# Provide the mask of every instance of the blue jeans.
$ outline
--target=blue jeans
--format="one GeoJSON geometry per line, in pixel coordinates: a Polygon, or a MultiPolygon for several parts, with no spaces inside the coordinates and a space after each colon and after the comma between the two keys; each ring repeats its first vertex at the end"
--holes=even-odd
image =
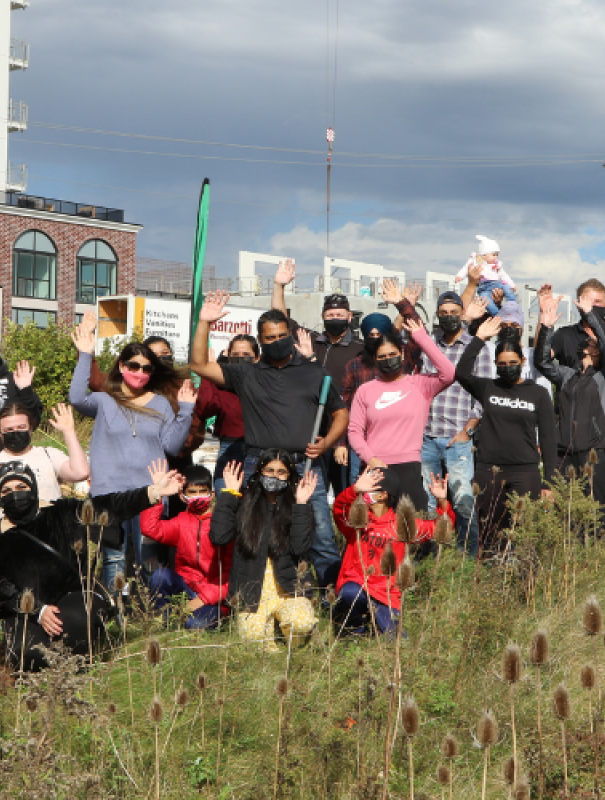
{"type": "Polygon", "coordinates": [[[103,584],[110,592],[114,593],[114,581],[116,576],[120,574],[126,576],[126,565],[125,558],[129,535],[132,539],[135,559],[135,568],[139,568],[143,581],[147,584],[152,573],[164,559],[165,550],[163,546],[150,540],[143,541],[143,537],[141,533],[139,515],[123,522],[122,527],[124,534],[124,540],[121,549],[115,549],[107,547],[102,547],[103,557],[103,584]]]}
{"type": "Polygon", "coordinates": [[[349,446],[349,473],[350,485],[352,485],[356,482],[360,472],[361,465],[361,461],[357,453],[349,446]]]}
{"type": "MultiPolygon", "coordinates": [[[[312,472],[318,476],[317,486],[310,500],[314,513],[316,530],[313,544],[308,554],[317,574],[318,585],[322,590],[330,584],[336,584],[341,563],[341,558],[335,541],[332,517],[328,501],[322,470],[319,466],[312,466],[312,472]]],[[[257,456],[247,455],[244,462],[244,486],[246,486],[249,479],[255,470],[258,460],[257,456]]],[[[295,466],[300,477],[304,475],[304,462],[295,466]]]]}
{"type": "Polygon", "coordinates": [[[491,316],[496,316],[500,310],[492,298],[491,294],[494,289],[501,289],[504,293],[504,298],[503,302],[508,301],[516,301],[517,300],[515,291],[510,286],[499,281],[491,280],[493,281],[481,281],[476,290],[476,294],[480,297],[487,297],[488,301],[487,310],[491,316]]]}
{"type": "MultiPolygon", "coordinates": [[[[366,629],[368,616],[370,615],[368,598],[362,586],[354,582],[347,582],[342,586],[338,596],[338,601],[335,608],[335,618],[341,625],[346,623],[345,628],[356,633],[364,633],[366,629]]],[[[399,611],[394,608],[390,610],[387,605],[371,599],[373,606],[377,629],[382,633],[390,633],[395,631],[398,625],[399,611]]]]}
{"type": "Polygon", "coordinates": [[[222,439],[220,443],[218,456],[214,473],[214,489],[217,494],[226,486],[223,477],[223,471],[226,465],[231,461],[236,461],[243,464],[244,456],[244,445],[243,440],[222,439]]]}
{"type": "Polygon", "coordinates": [[[429,511],[435,513],[437,502],[429,490],[431,472],[436,475],[449,474],[449,492],[456,519],[457,542],[458,548],[464,548],[466,540],[469,555],[476,555],[478,546],[478,516],[472,489],[474,466],[472,450],[472,442],[456,443],[447,448],[449,437],[430,437],[425,434],[421,453],[423,482],[429,499],[429,511]]]}
{"type": "MultiPolygon", "coordinates": [[[[196,592],[192,590],[182,577],[172,570],[166,567],[159,567],[151,577],[149,586],[151,595],[154,599],[155,608],[159,610],[165,607],[175,595],[185,594],[191,599],[197,597],[196,592]]],[[[219,615],[218,605],[204,605],[192,612],[185,622],[185,628],[189,630],[196,629],[210,628],[218,625],[219,615]]],[[[224,617],[225,613],[221,608],[220,616],[224,617]]]]}

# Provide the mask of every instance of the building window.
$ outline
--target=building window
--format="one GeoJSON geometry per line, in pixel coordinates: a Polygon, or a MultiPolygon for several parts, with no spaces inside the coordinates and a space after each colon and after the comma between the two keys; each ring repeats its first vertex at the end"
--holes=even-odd
{"type": "Polygon", "coordinates": [[[49,237],[38,231],[29,231],[20,236],[14,246],[13,259],[13,296],[52,300],[56,299],[56,248],[49,237]]]}
{"type": "Polygon", "coordinates": [[[81,247],[77,257],[77,293],[76,302],[80,303],[95,304],[99,297],[116,294],[117,278],[117,259],[115,253],[104,241],[96,239],[87,242],[81,247]]]}
{"type": "Polygon", "coordinates": [[[47,328],[49,321],[49,319],[56,322],[56,313],[51,311],[39,310],[24,308],[16,308],[12,307],[12,321],[19,325],[23,325],[33,321],[38,328],[47,328]]]}

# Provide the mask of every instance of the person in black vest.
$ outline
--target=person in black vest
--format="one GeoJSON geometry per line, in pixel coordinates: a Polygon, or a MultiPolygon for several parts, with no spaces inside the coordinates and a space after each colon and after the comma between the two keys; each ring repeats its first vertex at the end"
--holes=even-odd
{"type": "MultiPolygon", "coordinates": [[[[121,543],[121,522],[134,516],[158,502],[161,497],[176,494],[182,488],[182,479],[173,471],[164,475],[157,485],[124,492],[105,495],[84,501],[71,498],[63,498],[44,508],[39,507],[37,482],[32,469],[14,460],[0,467],[0,505],[4,512],[0,536],[0,617],[4,622],[4,632],[10,659],[19,666],[22,654],[24,615],[21,611],[21,598],[27,588],[33,593],[34,611],[28,618],[23,659],[24,669],[37,671],[47,665],[37,645],[47,645],[62,636],[66,645],[76,653],[84,654],[88,648],[87,617],[84,598],[88,559],[88,540],[98,544],[100,539],[116,549],[121,543]],[[94,520],[88,526],[82,522],[85,503],[91,503],[94,520]],[[99,519],[102,512],[107,512],[107,523],[101,526],[99,519]]],[[[92,640],[96,642],[104,619],[112,613],[112,600],[100,584],[95,583],[92,606],[92,640]]]]}
{"type": "Polygon", "coordinates": [[[487,339],[498,334],[501,322],[497,316],[484,321],[462,355],[456,369],[456,377],[463,388],[482,404],[483,411],[480,437],[477,450],[474,480],[479,485],[478,508],[480,527],[480,552],[497,546],[498,531],[508,526],[509,516],[506,507],[508,496],[512,491],[538,499],[552,494],[542,481],[539,465],[542,459],[545,482],[552,480],[556,465],[556,434],[554,410],[548,391],[531,380],[523,380],[521,376],[524,360],[522,349],[518,342],[506,340],[497,345],[495,358],[497,379],[473,376],[475,362],[487,339]],[[536,441],[536,426],[538,430],[538,441],[536,441]]]}
{"type": "MultiPolygon", "coordinates": [[[[541,304],[540,321],[540,330],[535,350],[535,366],[558,389],[558,406],[559,416],[557,448],[561,459],[560,470],[564,476],[569,466],[573,466],[579,475],[583,474],[584,465],[590,461],[590,450],[596,450],[598,460],[593,466],[592,480],[585,485],[587,493],[592,490],[595,499],[605,506],[605,359],[605,330],[590,302],[584,298],[575,303],[581,315],[581,324],[589,326],[596,336],[596,342],[590,337],[578,345],[579,366],[575,368],[554,363],[551,343],[555,334],[554,326],[560,317],[557,313],[559,298],[551,298],[541,304]]],[[[605,508],[601,516],[601,527],[605,526],[605,508]]]]}

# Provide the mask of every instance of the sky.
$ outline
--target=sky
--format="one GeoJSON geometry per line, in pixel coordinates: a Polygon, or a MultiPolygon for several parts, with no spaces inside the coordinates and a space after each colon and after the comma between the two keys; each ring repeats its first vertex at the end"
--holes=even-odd
{"type": "Polygon", "coordinates": [[[126,220],[145,225],[137,243],[139,256],[190,262],[198,194],[204,176],[211,180],[211,211],[206,263],[216,265],[217,275],[236,275],[239,249],[295,257],[299,274],[320,273],[326,250],[326,126],[335,128],[332,176],[330,256],[372,262],[419,278],[428,270],[453,273],[463,265],[481,233],[499,241],[502,261],[517,283],[536,287],[547,280],[564,293],[588,277],[603,277],[605,262],[605,102],[605,4],[596,0],[510,0],[506,3],[438,0],[403,3],[399,0],[306,0],[305,4],[272,0],[182,0],[177,4],[158,0],[32,0],[28,10],[12,12],[12,36],[31,42],[30,69],[11,74],[11,98],[29,103],[30,129],[10,136],[10,161],[29,165],[29,193],[126,209],[126,220]]]}

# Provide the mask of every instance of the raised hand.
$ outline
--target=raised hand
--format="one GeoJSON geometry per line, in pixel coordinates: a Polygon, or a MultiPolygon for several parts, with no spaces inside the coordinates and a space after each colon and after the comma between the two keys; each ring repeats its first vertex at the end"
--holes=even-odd
{"type": "Polygon", "coordinates": [[[159,459],[151,464],[148,468],[154,488],[157,497],[170,496],[178,494],[185,485],[185,478],[179,474],[177,470],[167,470],[167,461],[163,459],[159,459]]]}
{"type": "Polygon", "coordinates": [[[481,324],[478,329],[476,334],[478,338],[480,338],[486,341],[499,333],[501,325],[501,319],[497,316],[493,317],[490,317],[481,324]]]}
{"type": "Polygon", "coordinates": [[[16,387],[21,390],[31,386],[35,374],[36,368],[30,366],[29,361],[23,360],[17,363],[13,376],[16,387]]]}
{"type": "Polygon", "coordinates": [[[362,474],[360,474],[354,486],[355,491],[358,493],[369,493],[375,491],[379,485],[383,477],[383,472],[379,469],[373,469],[368,465],[362,474]]]}
{"type": "Polygon", "coordinates": [[[559,303],[563,296],[555,297],[552,294],[549,296],[540,299],[540,310],[539,323],[544,326],[549,328],[554,326],[563,314],[557,314],[559,303]]]}
{"type": "Polygon", "coordinates": [[[543,284],[537,292],[538,301],[540,310],[542,310],[544,301],[548,301],[553,295],[552,289],[552,285],[547,283],[548,284],[543,284]]]}
{"type": "Polygon", "coordinates": [[[197,393],[193,385],[191,380],[186,379],[183,383],[177,395],[177,401],[180,403],[195,403],[197,399],[197,393]]]}
{"type": "Polygon", "coordinates": [[[488,298],[475,296],[464,312],[465,319],[469,322],[482,318],[485,314],[487,312],[488,298]]]}
{"type": "Polygon", "coordinates": [[[90,326],[79,324],[71,334],[72,339],[79,352],[84,353],[94,354],[95,344],[94,332],[90,330],[90,326]]]}
{"type": "Polygon", "coordinates": [[[215,322],[229,314],[230,312],[224,310],[230,296],[225,290],[218,290],[214,292],[209,292],[200,311],[199,322],[206,322],[210,323],[215,322]]]}
{"type": "Polygon", "coordinates": [[[468,279],[469,283],[474,284],[479,284],[482,275],[483,267],[482,262],[477,262],[469,266],[468,273],[468,279]]]}
{"type": "Polygon", "coordinates": [[[240,493],[243,482],[244,476],[243,466],[238,462],[232,461],[227,463],[223,471],[223,479],[225,483],[225,489],[240,493]]]}
{"type": "Polygon", "coordinates": [[[312,472],[308,472],[302,477],[297,486],[296,491],[296,504],[306,504],[316,489],[318,478],[316,473],[312,472]]]}
{"type": "Polygon", "coordinates": [[[88,309],[84,314],[82,320],[80,324],[81,329],[93,334],[96,329],[97,325],[97,320],[95,311],[92,309],[88,309]]]}
{"type": "Polygon", "coordinates": [[[403,321],[402,324],[402,328],[404,329],[411,335],[424,329],[424,325],[421,321],[410,318],[403,321]]]}
{"type": "Polygon", "coordinates": [[[493,300],[496,305],[500,307],[503,301],[504,297],[504,290],[497,288],[492,291],[491,295],[493,300]]]}
{"type": "Polygon", "coordinates": [[[593,307],[591,302],[585,298],[579,298],[578,301],[574,300],[574,304],[575,304],[579,311],[583,312],[585,314],[589,313],[593,307]]]}
{"type": "Polygon", "coordinates": [[[431,471],[430,475],[431,481],[429,485],[429,489],[433,495],[437,500],[446,500],[448,487],[449,474],[446,474],[445,477],[435,476],[431,471]]]}
{"type": "Polygon", "coordinates": [[[74,430],[75,426],[72,407],[63,403],[58,403],[57,406],[51,409],[53,419],[49,419],[50,424],[58,431],[64,434],[70,430],[74,430]]]}
{"type": "Polygon", "coordinates": [[[423,292],[423,288],[421,284],[417,282],[404,288],[403,296],[409,301],[411,305],[415,306],[421,296],[423,292]]]}
{"type": "Polygon", "coordinates": [[[312,358],[314,354],[312,339],[310,333],[306,330],[300,327],[297,332],[298,342],[293,344],[301,355],[306,358],[312,358]]]}
{"type": "Polygon", "coordinates": [[[294,280],[295,276],[295,262],[291,259],[287,259],[283,262],[279,262],[277,270],[274,277],[274,282],[282,286],[286,286],[294,280]]]}
{"type": "Polygon", "coordinates": [[[397,279],[393,278],[385,278],[382,283],[379,292],[384,302],[395,304],[399,303],[403,298],[397,279]]]}

